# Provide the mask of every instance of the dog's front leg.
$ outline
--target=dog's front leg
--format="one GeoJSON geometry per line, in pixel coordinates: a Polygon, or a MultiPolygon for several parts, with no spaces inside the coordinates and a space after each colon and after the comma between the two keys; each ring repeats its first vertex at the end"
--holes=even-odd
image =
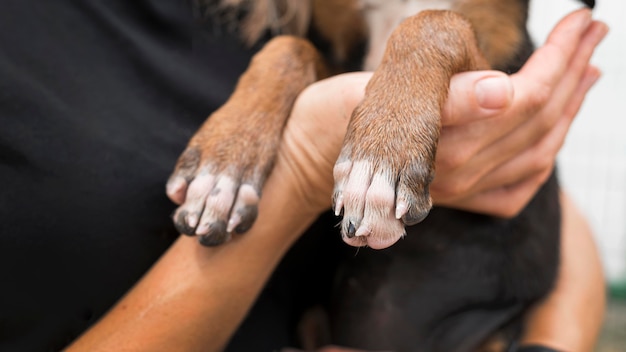
{"type": "Polygon", "coordinates": [[[181,156],[167,185],[168,197],[181,204],[174,214],[174,221],[179,232],[189,235],[198,235],[201,243],[209,246],[218,245],[228,240],[233,232],[242,233],[251,227],[257,216],[257,206],[263,184],[272,168],[283,128],[298,94],[307,86],[325,76],[325,69],[318,51],[306,40],[289,36],[281,36],[273,39],[254,57],[249,67],[240,79],[233,94],[223,106],[211,115],[192,138],[181,156]]]}
{"type": "Polygon", "coordinates": [[[335,184],[334,201],[336,214],[343,212],[342,231],[345,242],[357,246],[367,245],[373,248],[384,248],[393,244],[405,234],[404,226],[418,223],[426,217],[432,205],[428,187],[434,176],[434,162],[440,127],[440,118],[442,106],[446,100],[451,76],[459,72],[487,68],[488,64],[479,51],[473,28],[465,18],[453,11],[424,11],[403,21],[389,39],[383,60],[367,86],[364,100],[355,110],[350,122],[342,151],[335,167],[335,184]]]}

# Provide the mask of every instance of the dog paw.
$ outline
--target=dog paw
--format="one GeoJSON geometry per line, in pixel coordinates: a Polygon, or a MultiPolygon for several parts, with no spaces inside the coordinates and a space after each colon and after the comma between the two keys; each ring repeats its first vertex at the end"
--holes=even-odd
{"type": "Polygon", "coordinates": [[[354,246],[368,246],[375,249],[382,249],[392,245],[405,235],[405,226],[417,224],[425,218],[432,207],[429,186],[434,176],[434,159],[438,134],[437,114],[403,113],[412,110],[402,108],[392,111],[379,106],[381,100],[367,100],[354,111],[342,150],[334,168],[335,187],[333,196],[334,210],[337,216],[343,214],[341,225],[342,236],[345,242],[354,246]],[[415,123],[420,115],[428,118],[421,118],[422,123],[415,123]],[[381,116],[380,111],[389,114],[381,116]],[[409,115],[409,118],[395,118],[409,115]]]}
{"type": "Polygon", "coordinates": [[[335,178],[335,188],[333,198],[335,215],[344,214],[341,223],[341,233],[345,242],[354,246],[368,246],[374,249],[382,249],[391,246],[405,235],[405,225],[413,225],[418,223],[426,217],[432,206],[428,188],[432,174],[417,161],[413,161],[402,167],[394,167],[377,162],[370,158],[352,161],[348,160],[339,161],[335,166],[334,172],[335,178]]]}
{"type": "Polygon", "coordinates": [[[224,126],[211,126],[214,128],[204,128],[191,140],[189,145],[180,158],[172,175],[167,182],[166,191],[169,198],[179,205],[173,216],[174,223],[179,233],[191,236],[197,236],[200,243],[206,246],[217,246],[229,240],[233,233],[240,234],[251,228],[257,216],[262,185],[271,168],[274,156],[272,148],[257,148],[256,143],[265,143],[252,137],[235,139],[231,133],[214,133],[218,131],[224,132],[224,126]]]}

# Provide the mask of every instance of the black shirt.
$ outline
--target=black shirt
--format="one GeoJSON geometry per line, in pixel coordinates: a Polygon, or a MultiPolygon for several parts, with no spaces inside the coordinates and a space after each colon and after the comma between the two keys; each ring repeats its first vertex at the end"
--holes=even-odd
{"type": "MultiPolygon", "coordinates": [[[[52,1],[3,0],[0,17],[0,351],[58,351],[103,315],[145,272],[177,236],[170,217],[175,207],[165,196],[164,185],[188,139],[207,116],[227,98],[255,49],[246,49],[227,28],[199,18],[186,0],[96,0],[52,1]]],[[[306,269],[299,265],[313,259],[291,252],[276,274],[229,348],[233,351],[270,351],[294,342],[291,328],[306,299],[295,296],[315,291],[314,277],[326,277],[317,269],[306,269]]],[[[320,246],[318,239],[303,239],[298,246],[306,249],[320,246]]]]}

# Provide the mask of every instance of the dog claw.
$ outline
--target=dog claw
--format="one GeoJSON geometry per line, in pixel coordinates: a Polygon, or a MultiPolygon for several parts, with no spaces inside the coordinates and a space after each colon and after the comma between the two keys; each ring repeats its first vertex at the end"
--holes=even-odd
{"type": "Polygon", "coordinates": [[[199,243],[203,245],[208,247],[217,246],[222,244],[229,240],[231,236],[230,233],[226,231],[226,223],[222,221],[218,221],[213,223],[208,226],[208,232],[203,235],[199,235],[198,238],[199,243]]]}
{"type": "Polygon", "coordinates": [[[334,212],[335,216],[340,216],[342,212],[343,208],[343,195],[340,194],[340,195],[336,197],[336,199],[334,208],[334,212]]]}
{"type": "Polygon", "coordinates": [[[236,207],[232,211],[231,217],[228,222],[227,232],[231,233],[233,232],[240,234],[245,232],[249,230],[252,226],[257,217],[258,213],[258,207],[255,205],[247,205],[240,207],[236,207]]]}
{"type": "Polygon", "coordinates": [[[406,202],[402,201],[398,201],[396,207],[395,214],[395,218],[398,220],[402,219],[403,216],[407,213],[408,209],[408,205],[406,202]]]}
{"type": "Polygon", "coordinates": [[[190,226],[189,218],[193,219],[195,217],[197,220],[197,215],[192,216],[191,216],[187,210],[183,210],[179,213],[174,215],[174,224],[177,231],[182,234],[189,236],[195,235],[195,231],[197,222],[192,226],[190,226]]]}

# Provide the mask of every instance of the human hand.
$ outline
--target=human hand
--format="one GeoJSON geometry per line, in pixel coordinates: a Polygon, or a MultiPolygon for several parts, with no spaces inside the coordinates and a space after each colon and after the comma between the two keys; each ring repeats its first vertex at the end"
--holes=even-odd
{"type": "Polygon", "coordinates": [[[294,200],[300,201],[302,210],[318,214],[331,206],[331,197],[334,181],[332,175],[334,165],[340,150],[351,114],[356,106],[363,98],[366,85],[372,74],[365,71],[334,76],[315,83],[305,89],[300,95],[295,104],[285,130],[278,156],[277,167],[284,166],[290,175],[290,179],[296,181],[294,200]]]}
{"type": "Polygon", "coordinates": [[[600,22],[591,20],[590,10],[579,10],[565,17],[551,33],[546,43],[535,52],[519,73],[508,76],[500,72],[474,72],[459,74],[451,82],[449,99],[443,111],[442,122],[443,126],[436,161],[436,176],[430,190],[435,204],[503,217],[512,217],[521,211],[552,172],[557,154],[564,141],[568,129],[579,109],[587,92],[600,76],[598,69],[589,64],[592,53],[607,32],[607,26],[600,22]]]}

